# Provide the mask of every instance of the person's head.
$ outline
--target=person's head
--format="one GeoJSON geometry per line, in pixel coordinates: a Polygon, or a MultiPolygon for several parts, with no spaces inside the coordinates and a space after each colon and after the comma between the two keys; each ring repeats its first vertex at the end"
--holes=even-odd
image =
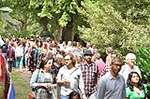
{"type": "Polygon", "coordinates": [[[80,54],[74,54],[76,62],[79,63],[83,62],[82,61],[82,55],[80,54]]]}
{"type": "Polygon", "coordinates": [[[111,65],[110,63],[111,67],[111,71],[114,75],[118,75],[118,74],[121,69],[122,64],[123,66],[123,62],[122,58],[115,56],[117,57],[112,58],[111,65]]]}
{"type": "Polygon", "coordinates": [[[63,58],[64,57],[60,54],[56,54],[56,55],[55,59],[57,64],[62,64],[63,58]]]}
{"type": "Polygon", "coordinates": [[[79,49],[80,45],[80,42],[77,42],[77,46],[79,49]]]}
{"type": "Polygon", "coordinates": [[[42,47],[43,43],[41,40],[40,41],[36,41],[37,48],[38,47],[42,47]]]}
{"type": "Polygon", "coordinates": [[[69,99],[81,99],[80,96],[80,94],[78,92],[74,91],[69,94],[69,99]]]}
{"type": "Polygon", "coordinates": [[[138,85],[138,87],[140,87],[142,83],[142,81],[139,74],[136,72],[133,72],[129,73],[127,81],[127,85],[130,87],[132,87],[136,85],[138,85]]]}
{"type": "Polygon", "coordinates": [[[135,54],[131,53],[128,53],[126,56],[126,62],[129,66],[133,66],[135,64],[136,58],[135,54]]]}
{"type": "Polygon", "coordinates": [[[76,62],[75,61],[74,56],[71,54],[67,54],[64,58],[66,66],[69,68],[70,68],[74,67],[76,62]]]}
{"type": "Polygon", "coordinates": [[[87,43],[86,44],[86,48],[90,48],[92,46],[89,42],[87,43]]]}
{"type": "Polygon", "coordinates": [[[75,41],[74,40],[72,44],[75,48],[77,46],[77,42],[75,41]]]}
{"type": "Polygon", "coordinates": [[[48,70],[51,68],[52,62],[51,64],[47,64],[48,61],[44,53],[42,53],[41,56],[40,60],[39,69],[43,69],[48,70]]]}
{"type": "Polygon", "coordinates": [[[91,51],[92,50],[85,50],[83,54],[84,54],[84,58],[87,63],[91,63],[91,60],[93,55],[91,51]]]}
{"type": "Polygon", "coordinates": [[[96,53],[96,55],[95,53],[96,59],[100,59],[101,57],[100,53],[96,53]]]}
{"type": "Polygon", "coordinates": [[[113,48],[112,47],[108,47],[107,49],[106,47],[106,54],[112,54],[113,52],[113,48]]]}
{"type": "Polygon", "coordinates": [[[70,46],[68,47],[72,46],[72,41],[68,41],[67,46],[70,46]]]}
{"type": "Polygon", "coordinates": [[[46,57],[48,59],[52,59],[53,57],[53,53],[50,49],[46,54],[45,58],[46,57]]]}

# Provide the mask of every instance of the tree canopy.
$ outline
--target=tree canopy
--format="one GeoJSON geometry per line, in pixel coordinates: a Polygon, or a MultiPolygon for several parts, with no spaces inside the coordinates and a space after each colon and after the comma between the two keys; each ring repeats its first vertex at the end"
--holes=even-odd
{"type": "MultiPolygon", "coordinates": [[[[11,29],[11,26],[6,29],[11,31],[12,35],[25,36],[44,35],[53,37],[56,40],[73,40],[75,35],[78,35],[78,38],[82,39],[96,45],[99,49],[104,48],[108,46],[111,46],[123,53],[125,53],[128,51],[135,51],[140,48],[145,47],[149,47],[150,40],[149,36],[150,34],[149,30],[150,30],[150,1],[148,0],[109,0],[20,0],[22,1],[16,0],[2,0],[0,3],[0,8],[4,7],[8,7],[13,10],[10,14],[10,20],[16,20],[19,24],[20,28],[17,32],[11,29]]],[[[5,23],[2,18],[2,13],[0,20],[0,25],[1,35],[4,31],[5,30],[3,26],[5,23]]]]}
{"type": "Polygon", "coordinates": [[[123,52],[132,51],[134,50],[135,52],[138,48],[145,47],[149,47],[150,38],[149,37],[150,34],[149,29],[149,21],[148,23],[149,17],[149,10],[147,7],[147,3],[142,3],[145,1],[143,0],[140,1],[142,2],[138,2],[138,4],[144,6],[144,4],[145,4],[145,8],[140,7],[142,8],[141,9],[137,7],[137,2],[133,0],[131,2],[127,0],[121,0],[123,1],[117,0],[100,0],[95,2],[89,1],[91,0],[86,0],[83,4],[84,8],[85,9],[81,10],[82,14],[87,17],[87,21],[90,25],[90,27],[86,28],[88,27],[83,26],[79,28],[81,32],[82,36],[82,38],[95,44],[100,48],[103,48],[108,46],[112,46],[116,49],[118,49],[122,51],[123,52]],[[132,14],[130,11],[134,9],[132,8],[139,9],[141,10],[132,11],[132,14]],[[137,17],[141,17],[137,14],[134,13],[140,13],[142,17],[143,18],[139,18],[137,17]],[[131,3],[133,5],[129,6],[127,5],[131,3]],[[139,19],[137,21],[135,18],[135,17],[139,19]],[[144,10],[145,11],[147,12],[144,13],[144,10]]]}

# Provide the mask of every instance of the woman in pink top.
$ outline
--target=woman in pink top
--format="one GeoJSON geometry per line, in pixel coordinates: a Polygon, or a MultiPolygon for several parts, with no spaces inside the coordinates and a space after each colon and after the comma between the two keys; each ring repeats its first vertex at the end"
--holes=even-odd
{"type": "Polygon", "coordinates": [[[105,70],[106,64],[104,62],[101,58],[99,52],[97,55],[96,53],[96,58],[95,63],[98,69],[98,76],[100,77],[104,75],[105,74],[105,70]]]}

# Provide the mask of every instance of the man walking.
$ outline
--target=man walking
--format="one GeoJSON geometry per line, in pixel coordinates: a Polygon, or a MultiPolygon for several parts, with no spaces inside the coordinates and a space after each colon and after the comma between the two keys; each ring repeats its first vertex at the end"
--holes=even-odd
{"type": "Polygon", "coordinates": [[[97,90],[97,94],[96,99],[125,99],[126,94],[125,93],[125,82],[123,76],[120,75],[119,72],[121,68],[122,64],[123,63],[121,59],[117,57],[114,57],[112,60],[111,65],[110,63],[111,67],[110,72],[107,73],[103,76],[102,76],[98,82],[97,90]]]}
{"type": "Polygon", "coordinates": [[[91,51],[90,50],[86,50],[84,53],[84,57],[85,61],[81,66],[82,75],[83,77],[84,83],[85,87],[84,85],[85,94],[87,98],[88,99],[95,99],[96,95],[95,96],[97,81],[97,76],[98,78],[97,73],[97,67],[95,63],[91,61],[92,55],[93,55],[91,51]]]}

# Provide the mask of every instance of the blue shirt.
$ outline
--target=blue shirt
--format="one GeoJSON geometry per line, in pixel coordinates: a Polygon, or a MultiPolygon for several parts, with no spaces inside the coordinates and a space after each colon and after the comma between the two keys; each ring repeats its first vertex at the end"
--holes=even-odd
{"type": "Polygon", "coordinates": [[[108,73],[101,77],[99,81],[98,80],[97,93],[96,99],[125,99],[126,94],[125,87],[125,83],[124,79],[121,75],[117,74],[119,75],[115,78],[112,76],[110,72],[108,72],[108,73]]]}

